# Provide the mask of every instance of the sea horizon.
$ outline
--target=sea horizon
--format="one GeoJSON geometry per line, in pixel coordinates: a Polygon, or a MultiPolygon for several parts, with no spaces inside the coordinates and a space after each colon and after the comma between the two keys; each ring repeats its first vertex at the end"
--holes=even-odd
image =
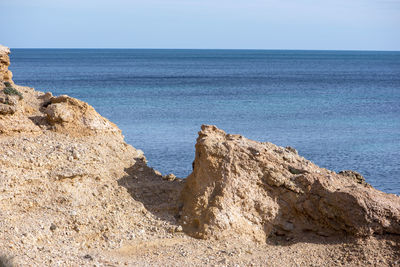
{"type": "Polygon", "coordinates": [[[386,50],[364,49],[295,49],[265,48],[148,48],[140,47],[136,48],[114,47],[8,47],[12,50],[17,49],[48,50],[58,50],[56,49],[63,50],[206,50],[204,51],[213,50],[240,51],[295,51],[299,52],[306,51],[304,52],[310,51],[310,52],[314,51],[329,52],[329,51],[334,52],[400,52],[400,50],[386,50]]]}

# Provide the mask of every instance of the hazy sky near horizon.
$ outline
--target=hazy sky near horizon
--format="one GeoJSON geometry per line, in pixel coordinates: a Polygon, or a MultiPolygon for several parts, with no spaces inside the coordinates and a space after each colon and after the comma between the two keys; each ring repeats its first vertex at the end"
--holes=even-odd
{"type": "Polygon", "coordinates": [[[251,49],[316,49],[381,50],[400,50],[400,0],[327,0],[323,1],[309,0],[154,0],[0,0],[0,7],[2,18],[6,23],[0,31],[0,43],[13,48],[204,48],[251,49]]]}

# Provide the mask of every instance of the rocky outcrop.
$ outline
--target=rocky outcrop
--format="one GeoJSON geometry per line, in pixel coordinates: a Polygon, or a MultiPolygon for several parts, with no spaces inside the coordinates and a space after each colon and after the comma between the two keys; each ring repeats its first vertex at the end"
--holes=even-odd
{"type": "Polygon", "coordinates": [[[29,133],[39,132],[40,128],[29,118],[31,118],[39,113],[37,95],[41,93],[36,92],[31,88],[18,86],[13,83],[12,78],[12,73],[7,69],[10,64],[9,56],[10,50],[6,47],[0,45],[0,134],[11,134],[24,132],[29,133]],[[27,94],[27,99],[23,100],[25,94],[27,94]]]}
{"type": "Polygon", "coordinates": [[[10,65],[9,55],[10,51],[9,48],[0,45],[0,115],[13,114],[17,111],[18,102],[21,97],[20,93],[16,89],[11,86],[13,86],[12,75],[11,71],[8,70],[8,66],[10,65]]]}
{"type": "Polygon", "coordinates": [[[10,49],[4,46],[0,45],[0,89],[1,89],[5,87],[4,82],[6,83],[13,84],[11,71],[8,70],[8,66],[10,65],[10,58],[9,60],[10,49]]]}
{"type": "Polygon", "coordinates": [[[347,171],[340,174],[319,167],[298,155],[295,150],[281,147],[268,143],[261,143],[249,140],[239,135],[231,135],[213,126],[202,126],[197,142],[193,173],[188,177],[182,195],[184,206],[182,212],[182,220],[187,232],[197,237],[206,238],[210,237],[225,238],[248,238],[259,241],[265,241],[268,236],[275,235],[298,236],[308,232],[312,232],[322,236],[349,235],[361,236],[386,233],[400,234],[400,200],[398,196],[384,193],[374,189],[365,183],[357,173],[347,171]]]}
{"type": "Polygon", "coordinates": [[[48,130],[68,134],[72,136],[80,136],[95,135],[101,133],[112,133],[119,136],[121,133],[117,126],[101,116],[88,104],[66,95],[55,97],[50,93],[46,93],[38,92],[31,88],[18,86],[13,83],[11,72],[7,69],[10,64],[9,57],[10,50],[5,47],[0,47],[0,133],[7,134],[47,131],[48,130]]]}
{"type": "Polygon", "coordinates": [[[132,240],[146,240],[156,233],[159,238],[167,238],[172,236],[177,226],[174,216],[178,208],[177,201],[182,183],[180,179],[169,181],[156,171],[147,166],[143,152],[125,143],[124,138],[117,126],[101,116],[90,105],[74,98],[64,95],[56,97],[49,93],[38,92],[31,88],[16,85],[10,81],[10,75],[6,68],[8,64],[8,49],[2,54],[0,84],[7,86],[0,88],[0,246],[0,254],[4,253],[12,258],[16,266],[55,266],[59,265],[84,266],[87,261],[80,253],[99,250],[115,249],[132,240]],[[57,263],[60,259],[63,264],[57,263]]]}
{"type": "Polygon", "coordinates": [[[44,102],[42,106],[42,110],[46,115],[46,120],[52,127],[50,128],[56,131],[67,132],[74,135],[78,134],[79,135],[86,134],[88,135],[99,132],[114,132],[120,134],[120,131],[117,126],[101,116],[91,106],[86,103],[71,97],[64,95],[57,97],[53,97],[49,92],[47,95],[43,95],[44,102]]]}
{"type": "Polygon", "coordinates": [[[342,170],[344,171],[340,171],[338,174],[348,178],[351,179],[357,183],[367,186],[370,186],[366,181],[364,177],[359,173],[355,171],[349,170],[342,170]]]}

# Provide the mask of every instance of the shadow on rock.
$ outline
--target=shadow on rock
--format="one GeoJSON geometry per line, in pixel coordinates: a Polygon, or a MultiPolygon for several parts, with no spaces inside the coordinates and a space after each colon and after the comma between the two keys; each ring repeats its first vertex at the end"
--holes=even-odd
{"type": "Polygon", "coordinates": [[[36,125],[39,126],[49,126],[49,124],[46,118],[46,116],[32,116],[28,118],[36,125]]]}
{"type": "Polygon", "coordinates": [[[184,184],[184,180],[176,178],[172,179],[168,176],[163,176],[152,168],[148,167],[143,160],[137,160],[134,165],[126,169],[127,175],[118,180],[118,184],[126,188],[132,197],[134,199],[142,203],[148,211],[160,219],[164,220],[176,225],[179,218],[179,211],[182,205],[180,201],[180,195],[184,184]]]}

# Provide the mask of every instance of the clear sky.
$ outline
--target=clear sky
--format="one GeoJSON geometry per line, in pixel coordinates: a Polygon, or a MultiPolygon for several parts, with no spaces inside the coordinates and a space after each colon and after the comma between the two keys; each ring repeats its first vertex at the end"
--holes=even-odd
{"type": "Polygon", "coordinates": [[[71,0],[0,0],[0,8],[3,23],[0,32],[0,43],[13,48],[198,48],[261,49],[317,49],[380,50],[400,50],[400,0],[228,0],[71,0]]]}

